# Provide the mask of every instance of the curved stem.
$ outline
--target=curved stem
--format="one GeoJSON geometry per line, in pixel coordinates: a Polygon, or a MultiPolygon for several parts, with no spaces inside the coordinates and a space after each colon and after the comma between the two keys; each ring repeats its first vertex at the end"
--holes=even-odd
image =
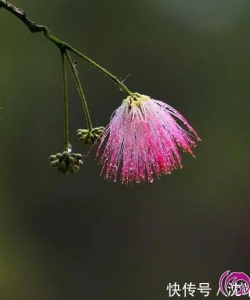
{"type": "Polygon", "coordinates": [[[64,98],[63,96],[64,110],[64,151],[68,151],[69,149],[70,144],[69,143],[69,111],[68,102],[67,83],[66,65],[65,58],[65,53],[62,49],[61,51],[62,67],[63,86],[63,92],[64,98]]]}
{"type": "Polygon", "coordinates": [[[120,89],[128,95],[131,95],[132,93],[118,78],[104,68],[94,61],[70,45],[53,36],[47,27],[43,25],[38,25],[27,17],[25,11],[16,7],[12,4],[10,3],[6,0],[0,0],[0,8],[2,7],[4,8],[17,17],[27,26],[32,33],[40,33],[42,32],[46,38],[47,38],[52,42],[60,49],[68,50],[72,52],[87,62],[107,76],[116,84],[117,84],[120,89]]]}
{"type": "Polygon", "coordinates": [[[73,63],[67,50],[65,52],[67,60],[68,60],[73,76],[79,93],[81,100],[83,109],[85,114],[85,119],[86,117],[87,124],[89,131],[93,131],[91,130],[93,129],[90,115],[87,104],[86,99],[84,95],[80,81],[78,75],[77,71],[73,63]]]}

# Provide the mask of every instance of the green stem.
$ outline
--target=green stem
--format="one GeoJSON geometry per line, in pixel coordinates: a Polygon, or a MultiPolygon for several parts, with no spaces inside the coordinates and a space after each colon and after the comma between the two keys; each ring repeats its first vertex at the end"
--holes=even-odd
{"type": "Polygon", "coordinates": [[[62,67],[63,86],[63,92],[64,98],[63,96],[64,110],[64,151],[68,151],[69,147],[69,110],[68,101],[67,82],[66,63],[65,57],[65,53],[62,49],[61,51],[62,67]]]}
{"type": "Polygon", "coordinates": [[[131,95],[132,93],[118,78],[104,68],[76,49],[74,48],[70,45],[62,41],[56,37],[52,35],[47,27],[43,25],[38,25],[27,17],[25,11],[16,7],[12,4],[5,0],[0,0],[0,8],[2,7],[20,19],[29,29],[32,33],[40,33],[42,32],[46,38],[47,38],[56,45],[59,49],[68,50],[72,52],[87,62],[107,76],[116,84],[117,84],[120,89],[128,95],[131,95]]]}
{"type": "Polygon", "coordinates": [[[85,119],[86,117],[87,124],[89,131],[93,131],[91,130],[93,129],[90,115],[88,108],[88,107],[85,96],[84,95],[82,87],[76,70],[75,67],[67,50],[65,52],[67,60],[68,60],[73,76],[79,93],[81,100],[83,109],[85,114],[85,119]]]}
{"type": "Polygon", "coordinates": [[[132,95],[132,93],[118,78],[104,68],[102,67],[94,61],[89,58],[85,55],[76,49],[71,46],[67,44],[65,44],[65,48],[70,51],[72,52],[96,68],[100,71],[105,75],[109,77],[115,84],[117,84],[120,89],[128,95],[132,95]]]}

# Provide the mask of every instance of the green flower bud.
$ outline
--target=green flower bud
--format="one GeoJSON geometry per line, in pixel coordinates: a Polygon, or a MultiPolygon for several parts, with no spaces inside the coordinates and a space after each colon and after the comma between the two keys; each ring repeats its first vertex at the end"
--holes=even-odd
{"type": "Polygon", "coordinates": [[[81,142],[82,140],[84,144],[87,145],[92,145],[96,142],[100,140],[101,135],[105,128],[103,127],[96,127],[91,130],[85,129],[78,129],[77,132],[78,137],[81,142]]]}
{"type": "Polygon", "coordinates": [[[82,166],[83,165],[82,156],[80,153],[70,153],[66,151],[62,152],[64,153],[59,153],[55,155],[51,155],[49,159],[50,159],[52,167],[57,168],[58,171],[64,175],[66,175],[70,173],[74,173],[79,171],[80,166],[82,166]]]}

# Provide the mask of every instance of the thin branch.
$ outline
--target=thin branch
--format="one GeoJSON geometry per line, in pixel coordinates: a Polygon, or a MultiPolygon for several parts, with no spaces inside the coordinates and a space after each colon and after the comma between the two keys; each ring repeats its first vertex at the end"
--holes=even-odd
{"type": "Polygon", "coordinates": [[[65,55],[68,61],[71,70],[80,96],[82,105],[85,115],[86,120],[87,122],[88,130],[91,132],[93,128],[92,125],[91,119],[87,103],[81,84],[80,80],[79,80],[77,72],[74,66],[70,56],[67,50],[65,51],[65,55]]]}
{"type": "Polygon", "coordinates": [[[4,8],[13,14],[21,20],[29,29],[32,33],[43,32],[44,32],[48,31],[47,27],[42,25],[38,25],[30,20],[31,19],[27,18],[25,11],[24,11],[21,9],[16,7],[12,4],[7,1],[1,0],[0,1],[0,7],[2,7],[4,8]]]}
{"type": "Polygon", "coordinates": [[[124,92],[129,95],[133,94],[132,93],[119,79],[104,68],[95,62],[79,51],[70,45],[62,41],[58,38],[51,34],[50,30],[45,26],[43,25],[39,25],[29,19],[26,14],[24,10],[18,8],[13,5],[6,0],[0,0],[0,9],[1,7],[7,10],[21,20],[29,29],[32,33],[42,33],[61,50],[68,50],[70,51],[84,60],[100,71],[105,75],[109,77],[113,82],[117,84],[120,89],[124,92]]]}
{"type": "Polygon", "coordinates": [[[62,50],[61,52],[62,70],[63,88],[63,97],[64,115],[64,151],[68,151],[69,147],[69,111],[68,96],[67,81],[66,62],[65,54],[62,50]]]}

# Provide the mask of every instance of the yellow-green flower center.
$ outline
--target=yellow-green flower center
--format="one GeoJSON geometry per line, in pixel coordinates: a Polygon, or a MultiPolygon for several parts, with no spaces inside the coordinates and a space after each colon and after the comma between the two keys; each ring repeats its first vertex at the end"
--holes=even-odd
{"type": "Polygon", "coordinates": [[[142,95],[138,93],[133,93],[133,94],[127,97],[123,102],[127,103],[130,109],[135,108],[133,107],[141,108],[141,104],[143,101],[147,101],[150,100],[150,97],[146,95],[142,95]]]}

